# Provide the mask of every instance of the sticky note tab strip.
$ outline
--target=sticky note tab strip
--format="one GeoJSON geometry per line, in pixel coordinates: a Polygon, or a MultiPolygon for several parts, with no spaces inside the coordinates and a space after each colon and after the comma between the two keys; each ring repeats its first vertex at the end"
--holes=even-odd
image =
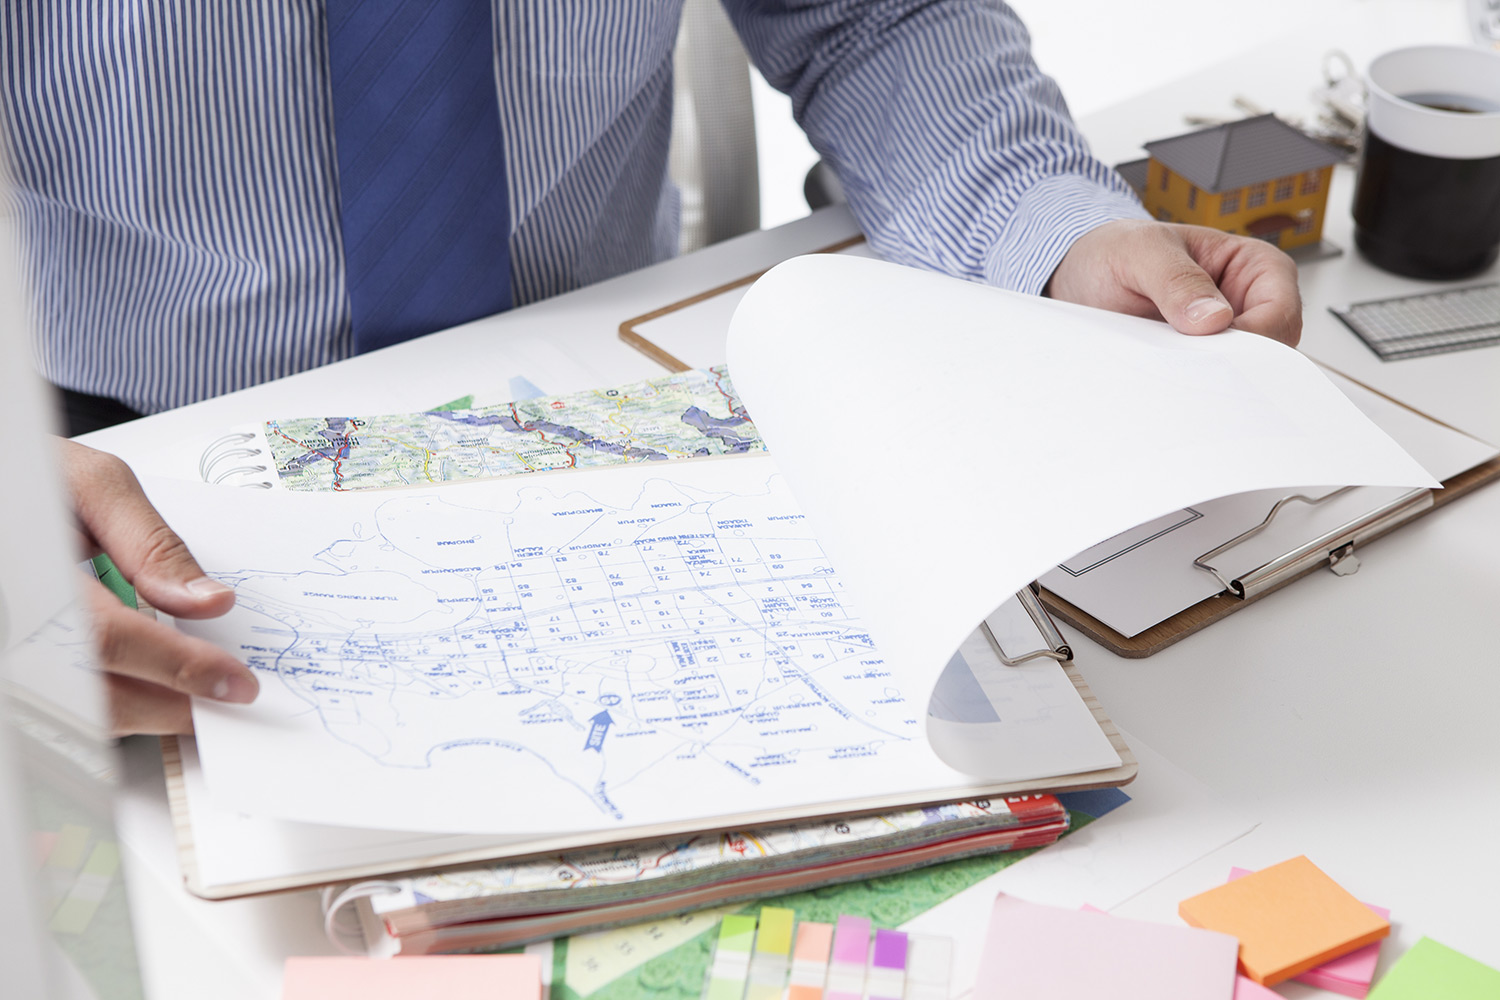
{"type": "Polygon", "coordinates": [[[870,1000],[902,1000],[905,991],[908,942],[906,933],[883,929],[876,932],[866,987],[866,994],[870,1000]]]}
{"type": "Polygon", "coordinates": [[[863,1000],[871,927],[870,920],[860,917],[845,915],[839,917],[835,930],[825,1000],[863,1000]]]}
{"type": "Polygon", "coordinates": [[[704,994],[705,1000],[743,1000],[757,921],[752,915],[727,915],[722,920],[714,956],[710,967],[708,984],[704,994]]]}
{"type": "Polygon", "coordinates": [[[760,914],[753,956],[749,967],[748,984],[745,996],[746,1000],[780,1000],[787,980],[795,912],[787,908],[763,907],[760,914]]]}
{"type": "Polygon", "coordinates": [[[82,934],[88,927],[97,913],[119,867],[119,851],[113,841],[100,841],[49,921],[49,927],[54,933],[82,934]]]}
{"type": "Polygon", "coordinates": [[[907,958],[905,1000],[948,1000],[953,958],[953,942],[949,938],[924,935],[909,935],[907,943],[907,958]]]}
{"type": "Polygon", "coordinates": [[[821,1000],[827,975],[834,930],[833,925],[819,922],[803,922],[797,926],[795,950],[792,957],[787,1000],[821,1000]]]}

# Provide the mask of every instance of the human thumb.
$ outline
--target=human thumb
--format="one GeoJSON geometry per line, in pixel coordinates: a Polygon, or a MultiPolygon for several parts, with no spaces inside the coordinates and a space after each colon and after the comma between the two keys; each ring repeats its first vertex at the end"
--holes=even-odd
{"type": "Polygon", "coordinates": [[[1180,246],[1168,245],[1157,248],[1156,260],[1142,260],[1136,276],[1141,292],[1151,299],[1164,319],[1179,332],[1192,335],[1214,334],[1227,329],[1234,318],[1234,311],[1209,274],[1180,246]]]}

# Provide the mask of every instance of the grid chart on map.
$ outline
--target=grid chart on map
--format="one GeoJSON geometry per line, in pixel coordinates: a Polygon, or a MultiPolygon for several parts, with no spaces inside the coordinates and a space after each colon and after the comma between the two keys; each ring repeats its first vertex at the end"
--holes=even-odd
{"type": "Polygon", "coordinates": [[[1329,309],[1341,320],[1382,360],[1389,361],[1500,344],[1500,283],[1483,285],[1366,302],[1329,309]]]}

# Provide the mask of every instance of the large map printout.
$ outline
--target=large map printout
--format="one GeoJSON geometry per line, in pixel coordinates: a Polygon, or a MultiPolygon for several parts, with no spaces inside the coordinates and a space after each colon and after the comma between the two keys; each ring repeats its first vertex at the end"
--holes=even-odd
{"type": "MultiPolygon", "coordinates": [[[[932,788],[961,798],[973,783],[939,762],[923,738],[926,701],[934,679],[882,659],[768,455],[744,456],[444,486],[441,490],[330,495],[221,491],[211,506],[158,485],[156,498],[210,573],[236,587],[239,604],[226,619],[178,624],[236,650],[261,675],[262,695],[252,707],[197,705],[198,747],[213,795],[245,811],[321,823],[462,832],[565,831],[733,814],[932,788]],[[251,548],[235,535],[241,522],[267,525],[251,548]]],[[[1017,673],[1016,720],[1071,710],[1050,673],[1017,673]]],[[[1051,761],[1058,774],[1114,763],[1113,751],[1104,743],[1051,761]]],[[[1075,694],[1080,725],[1099,732],[1075,694]]]]}

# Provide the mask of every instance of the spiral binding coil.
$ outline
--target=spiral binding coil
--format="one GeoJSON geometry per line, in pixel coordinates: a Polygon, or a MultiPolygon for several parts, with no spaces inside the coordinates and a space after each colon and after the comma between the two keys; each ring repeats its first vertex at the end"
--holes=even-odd
{"type": "Polygon", "coordinates": [[[275,474],[269,461],[265,460],[268,450],[258,443],[259,434],[248,431],[239,431],[224,435],[207,446],[200,456],[199,473],[203,482],[264,489],[274,489],[275,474]],[[236,464],[226,469],[219,469],[220,464],[233,460],[252,460],[262,458],[265,464],[236,464]]]}
{"type": "Polygon", "coordinates": [[[389,937],[375,941],[368,940],[358,913],[353,904],[362,898],[393,894],[400,891],[400,885],[390,881],[374,879],[341,886],[326,886],[320,892],[320,901],[323,911],[325,932],[330,941],[345,954],[378,957],[391,957],[399,951],[399,942],[389,937]]]}

